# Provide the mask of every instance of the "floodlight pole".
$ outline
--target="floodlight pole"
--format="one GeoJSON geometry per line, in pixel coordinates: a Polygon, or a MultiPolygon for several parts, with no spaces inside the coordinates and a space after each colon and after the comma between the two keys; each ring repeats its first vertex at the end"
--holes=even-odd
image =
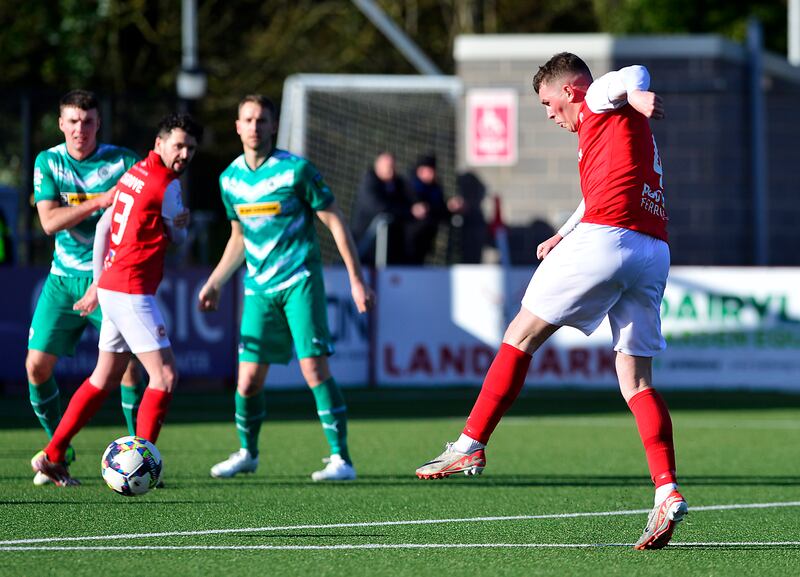
{"type": "Polygon", "coordinates": [[[406,58],[422,75],[443,75],[441,71],[401,28],[397,26],[373,0],[352,0],[356,6],[384,35],[406,58]]]}
{"type": "Polygon", "coordinates": [[[800,66],[800,0],[789,0],[788,9],[788,59],[791,64],[795,66],[800,66]]]}
{"type": "Polygon", "coordinates": [[[766,118],[765,99],[763,85],[763,36],[760,22],[756,18],[748,21],[747,36],[749,71],[750,131],[751,165],[751,188],[753,196],[753,217],[754,265],[765,266],[769,264],[769,209],[766,164],[767,159],[766,118]]]}
{"type": "Polygon", "coordinates": [[[206,76],[199,66],[198,48],[197,5],[196,0],[182,0],[182,57],[181,68],[177,76],[176,87],[178,96],[183,102],[185,108],[188,101],[200,100],[206,94],[206,76]]]}

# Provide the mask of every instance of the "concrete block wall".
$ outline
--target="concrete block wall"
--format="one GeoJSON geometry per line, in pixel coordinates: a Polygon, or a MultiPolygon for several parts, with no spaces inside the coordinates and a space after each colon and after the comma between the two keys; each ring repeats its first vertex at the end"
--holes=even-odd
{"type": "MultiPolygon", "coordinates": [[[[581,200],[577,168],[577,137],[548,121],[530,82],[539,66],[557,52],[570,51],[584,58],[596,77],[608,71],[636,63],[647,65],[652,77],[651,88],[664,97],[668,119],[651,123],[664,164],[673,264],[691,265],[753,265],[753,213],[748,62],[743,47],[715,36],[616,38],[606,35],[513,35],[509,36],[462,36],[456,42],[457,75],[463,81],[465,93],[474,88],[512,88],[518,92],[518,163],[511,167],[468,167],[465,158],[463,111],[458,115],[458,164],[476,174],[485,182],[489,194],[501,194],[506,222],[517,229],[528,229],[534,221],[558,228],[581,200]]],[[[795,172],[800,165],[800,150],[795,137],[800,129],[800,73],[773,56],[765,60],[765,94],[767,126],[770,246],[769,265],[800,265],[800,181],[795,172]]],[[[534,247],[511,246],[513,254],[528,255],[534,247]]],[[[531,234],[515,234],[511,242],[532,242],[531,234]]]]}

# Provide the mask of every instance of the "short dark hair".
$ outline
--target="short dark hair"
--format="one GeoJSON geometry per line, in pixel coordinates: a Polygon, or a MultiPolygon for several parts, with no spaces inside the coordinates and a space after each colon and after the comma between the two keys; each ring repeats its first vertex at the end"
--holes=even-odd
{"type": "Polygon", "coordinates": [[[62,96],[59,103],[59,115],[65,107],[75,107],[85,111],[99,108],[98,99],[94,93],[86,90],[78,89],[74,89],[62,96]]]}
{"type": "Polygon", "coordinates": [[[238,112],[247,103],[254,103],[269,111],[270,114],[273,121],[277,120],[277,109],[275,104],[267,97],[261,94],[248,94],[241,99],[238,106],[238,112]]]}
{"type": "Polygon", "coordinates": [[[592,79],[591,72],[585,62],[581,58],[571,53],[563,52],[555,55],[548,60],[545,64],[540,67],[533,80],[533,88],[538,95],[541,84],[549,84],[551,81],[560,79],[568,75],[574,75],[585,76],[590,83],[592,79]]]}
{"type": "Polygon", "coordinates": [[[428,167],[436,169],[437,163],[435,154],[431,153],[428,153],[421,155],[417,158],[416,165],[417,168],[422,167],[428,167]]]}
{"type": "Polygon", "coordinates": [[[170,132],[175,129],[181,129],[183,130],[200,142],[203,135],[203,126],[194,120],[189,114],[179,113],[170,113],[162,118],[158,125],[158,129],[157,136],[163,139],[168,137],[170,132]]]}

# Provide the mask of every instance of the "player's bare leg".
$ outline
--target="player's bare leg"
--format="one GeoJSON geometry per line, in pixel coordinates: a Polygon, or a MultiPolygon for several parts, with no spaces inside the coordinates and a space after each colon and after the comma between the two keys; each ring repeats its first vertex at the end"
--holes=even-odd
{"type": "Polygon", "coordinates": [[[445,451],[437,457],[418,468],[415,474],[422,479],[437,479],[460,473],[471,475],[480,474],[486,465],[485,448],[492,433],[502,417],[515,400],[523,386],[533,354],[559,327],[548,323],[522,307],[507,329],[501,346],[485,378],[482,388],[461,435],[457,441],[445,444],[445,451]]]}
{"type": "Polygon", "coordinates": [[[137,353],[137,357],[149,375],[149,383],[142,398],[137,419],[136,435],[156,444],[162,426],[169,408],[178,379],[178,373],[174,355],[170,346],[155,351],[141,352],[137,353]]]}
{"type": "Polygon", "coordinates": [[[672,425],[668,409],[662,398],[652,386],[652,358],[628,355],[618,351],[616,359],[616,367],[621,392],[635,416],[640,435],[643,441],[651,475],[656,487],[654,507],[649,516],[643,534],[635,545],[636,549],[660,549],[667,545],[677,524],[684,519],[688,511],[687,503],[678,490],[675,471],[674,445],[672,435],[672,425]]]}
{"type": "Polygon", "coordinates": [[[326,465],[323,469],[313,472],[311,476],[314,481],[336,481],[355,480],[356,474],[349,452],[347,442],[347,416],[345,400],[338,385],[332,376],[329,367],[327,357],[323,356],[301,358],[299,362],[302,373],[314,396],[318,415],[324,433],[330,447],[330,456],[322,459],[326,465]]]}
{"type": "Polygon", "coordinates": [[[235,397],[235,421],[237,432],[240,442],[240,449],[233,453],[226,459],[214,465],[210,472],[211,476],[217,478],[229,478],[241,473],[254,473],[257,469],[259,462],[258,440],[265,413],[264,383],[271,365],[260,363],[240,361],[238,368],[237,389],[235,397]]]}

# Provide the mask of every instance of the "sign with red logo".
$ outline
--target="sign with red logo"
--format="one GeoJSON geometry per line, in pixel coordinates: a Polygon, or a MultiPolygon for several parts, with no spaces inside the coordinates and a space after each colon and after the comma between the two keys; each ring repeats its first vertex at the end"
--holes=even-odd
{"type": "Polygon", "coordinates": [[[517,164],[517,132],[518,128],[517,93],[513,89],[491,90],[469,90],[466,99],[466,156],[468,165],[479,166],[504,166],[517,164]]]}

